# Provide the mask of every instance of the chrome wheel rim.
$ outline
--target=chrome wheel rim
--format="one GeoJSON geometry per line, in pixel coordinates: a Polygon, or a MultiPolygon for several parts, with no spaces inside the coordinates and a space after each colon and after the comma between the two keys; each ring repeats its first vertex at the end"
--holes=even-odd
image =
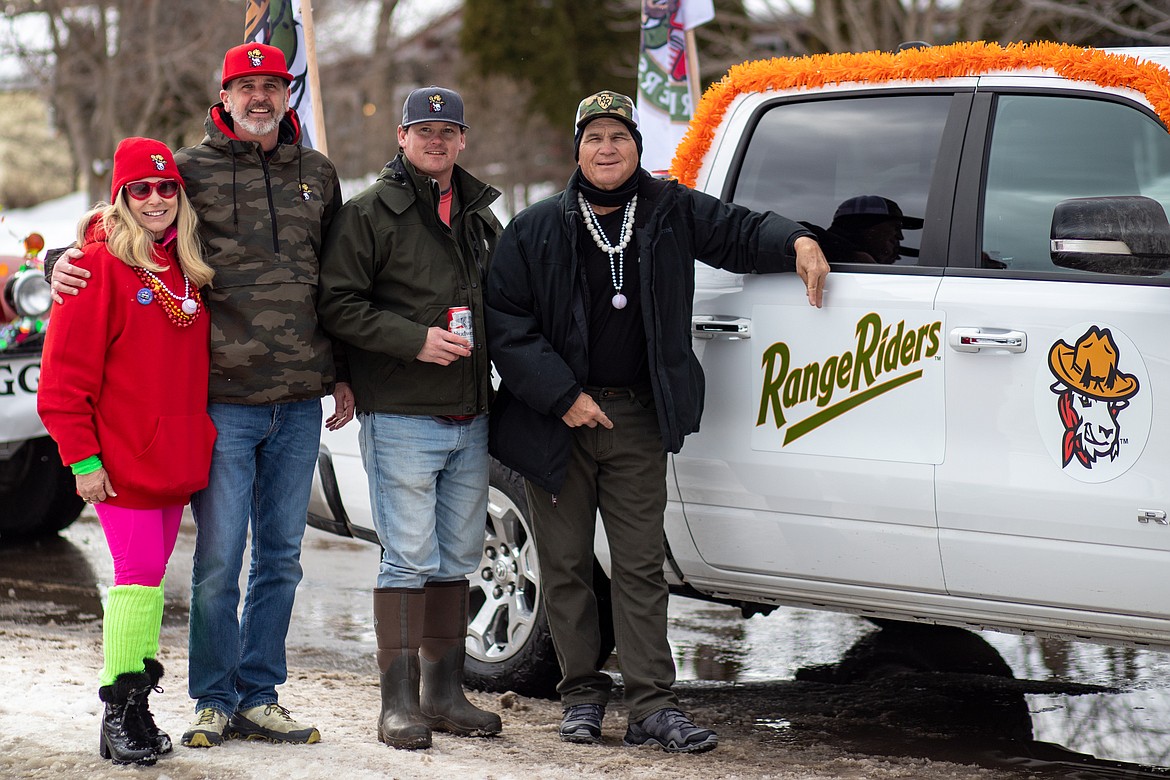
{"type": "Polygon", "coordinates": [[[489,493],[483,553],[478,569],[468,577],[470,584],[470,615],[466,645],[469,656],[484,662],[499,662],[511,658],[526,645],[534,628],[540,591],[539,571],[535,546],[527,521],[518,506],[500,490],[491,487],[489,493]]]}

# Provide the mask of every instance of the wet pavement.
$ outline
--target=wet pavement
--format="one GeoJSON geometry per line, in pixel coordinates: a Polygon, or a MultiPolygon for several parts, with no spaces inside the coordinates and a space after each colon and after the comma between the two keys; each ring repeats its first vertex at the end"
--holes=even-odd
{"type": "MultiPolygon", "coordinates": [[[[1170,653],[938,627],[892,624],[881,627],[849,615],[789,609],[743,620],[736,609],[681,599],[671,601],[671,635],[683,699],[734,713],[750,712],[757,730],[783,745],[831,744],[867,756],[909,756],[1019,770],[1021,776],[1078,778],[1170,777],[1170,653]]],[[[373,673],[375,644],[370,617],[370,588],[377,571],[378,548],[308,529],[302,560],[306,574],[298,595],[289,642],[290,663],[302,662],[373,673]]],[[[0,622],[28,626],[97,624],[103,588],[111,581],[112,569],[97,519],[88,513],[59,537],[28,544],[0,546],[0,622]]],[[[176,627],[186,625],[193,529],[187,517],[168,574],[165,624],[176,627]]]]}

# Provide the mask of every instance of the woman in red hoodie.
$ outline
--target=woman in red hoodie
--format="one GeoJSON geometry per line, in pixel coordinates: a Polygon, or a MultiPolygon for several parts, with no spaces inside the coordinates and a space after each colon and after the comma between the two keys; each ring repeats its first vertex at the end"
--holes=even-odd
{"type": "Polygon", "coordinates": [[[151,764],[172,747],[169,737],[156,727],[146,699],[163,674],[156,656],[163,608],[163,577],[174,547],[183,510],[192,493],[206,486],[215,429],[206,411],[209,364],[209,319],[198,289],[210,283],[214,272],[204,261],[196,230],[197,222],[170,150],[162,142],[145,138],[123,139],[115,153],[110,205],[100,204],[80,220],[78,243],[85,255],[77,262],[95,271],[88,281],[88,293],[53,306],[45,344],[37,406],[45,426],[58,445],[63,462],[72,468],[81,497],[95,506],[114,561],[114,584],[108,591],[103,630],[104,665],[98,693],[105,704],[100,739],[100,755],[117,763],[151,764]]]}

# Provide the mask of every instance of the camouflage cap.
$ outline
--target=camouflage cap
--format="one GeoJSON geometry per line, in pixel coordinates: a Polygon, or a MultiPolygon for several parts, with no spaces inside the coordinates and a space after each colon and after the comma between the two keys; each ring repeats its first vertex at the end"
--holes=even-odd
{"type": "Polygon", "coordinates": [[[575,128],[579,129],[592,120],[605,117],[611,117],[621,120],[633,129],[637,129],[639,122],[638,112],[633,100],[629,97],[612,91],[604,90],[582,100],[578,107],[576,115],[575,128]]]}

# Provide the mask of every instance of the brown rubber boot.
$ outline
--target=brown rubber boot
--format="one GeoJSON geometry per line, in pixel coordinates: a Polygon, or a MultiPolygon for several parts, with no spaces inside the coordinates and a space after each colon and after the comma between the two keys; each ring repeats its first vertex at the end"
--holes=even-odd
{"type": "Polygon", "coordinates": [[[378,648],[377,659],[381,675],[382,708],[379,716],[378,735],[381,742],[399,749],[418,749],[431,747],[431,731],[419,708],[420,673],[418,650],[423,632],[423,616],[426,595],[423,589],[376,588],[373,593],[374,620],[378,648]]]}
{"type": "Polygon", "coordinates": [[[421,711],[432,730],[449,732],[461,736],[493,736],[501,733],[502,725],[499,715],[475,707],[466,698],[462,686],[465,661],[465,641],[468,624],[468,580],[463,580],[430,584],[425,587],[426,605],[423,636],[420,651],[422,682],[421,711]]]}

